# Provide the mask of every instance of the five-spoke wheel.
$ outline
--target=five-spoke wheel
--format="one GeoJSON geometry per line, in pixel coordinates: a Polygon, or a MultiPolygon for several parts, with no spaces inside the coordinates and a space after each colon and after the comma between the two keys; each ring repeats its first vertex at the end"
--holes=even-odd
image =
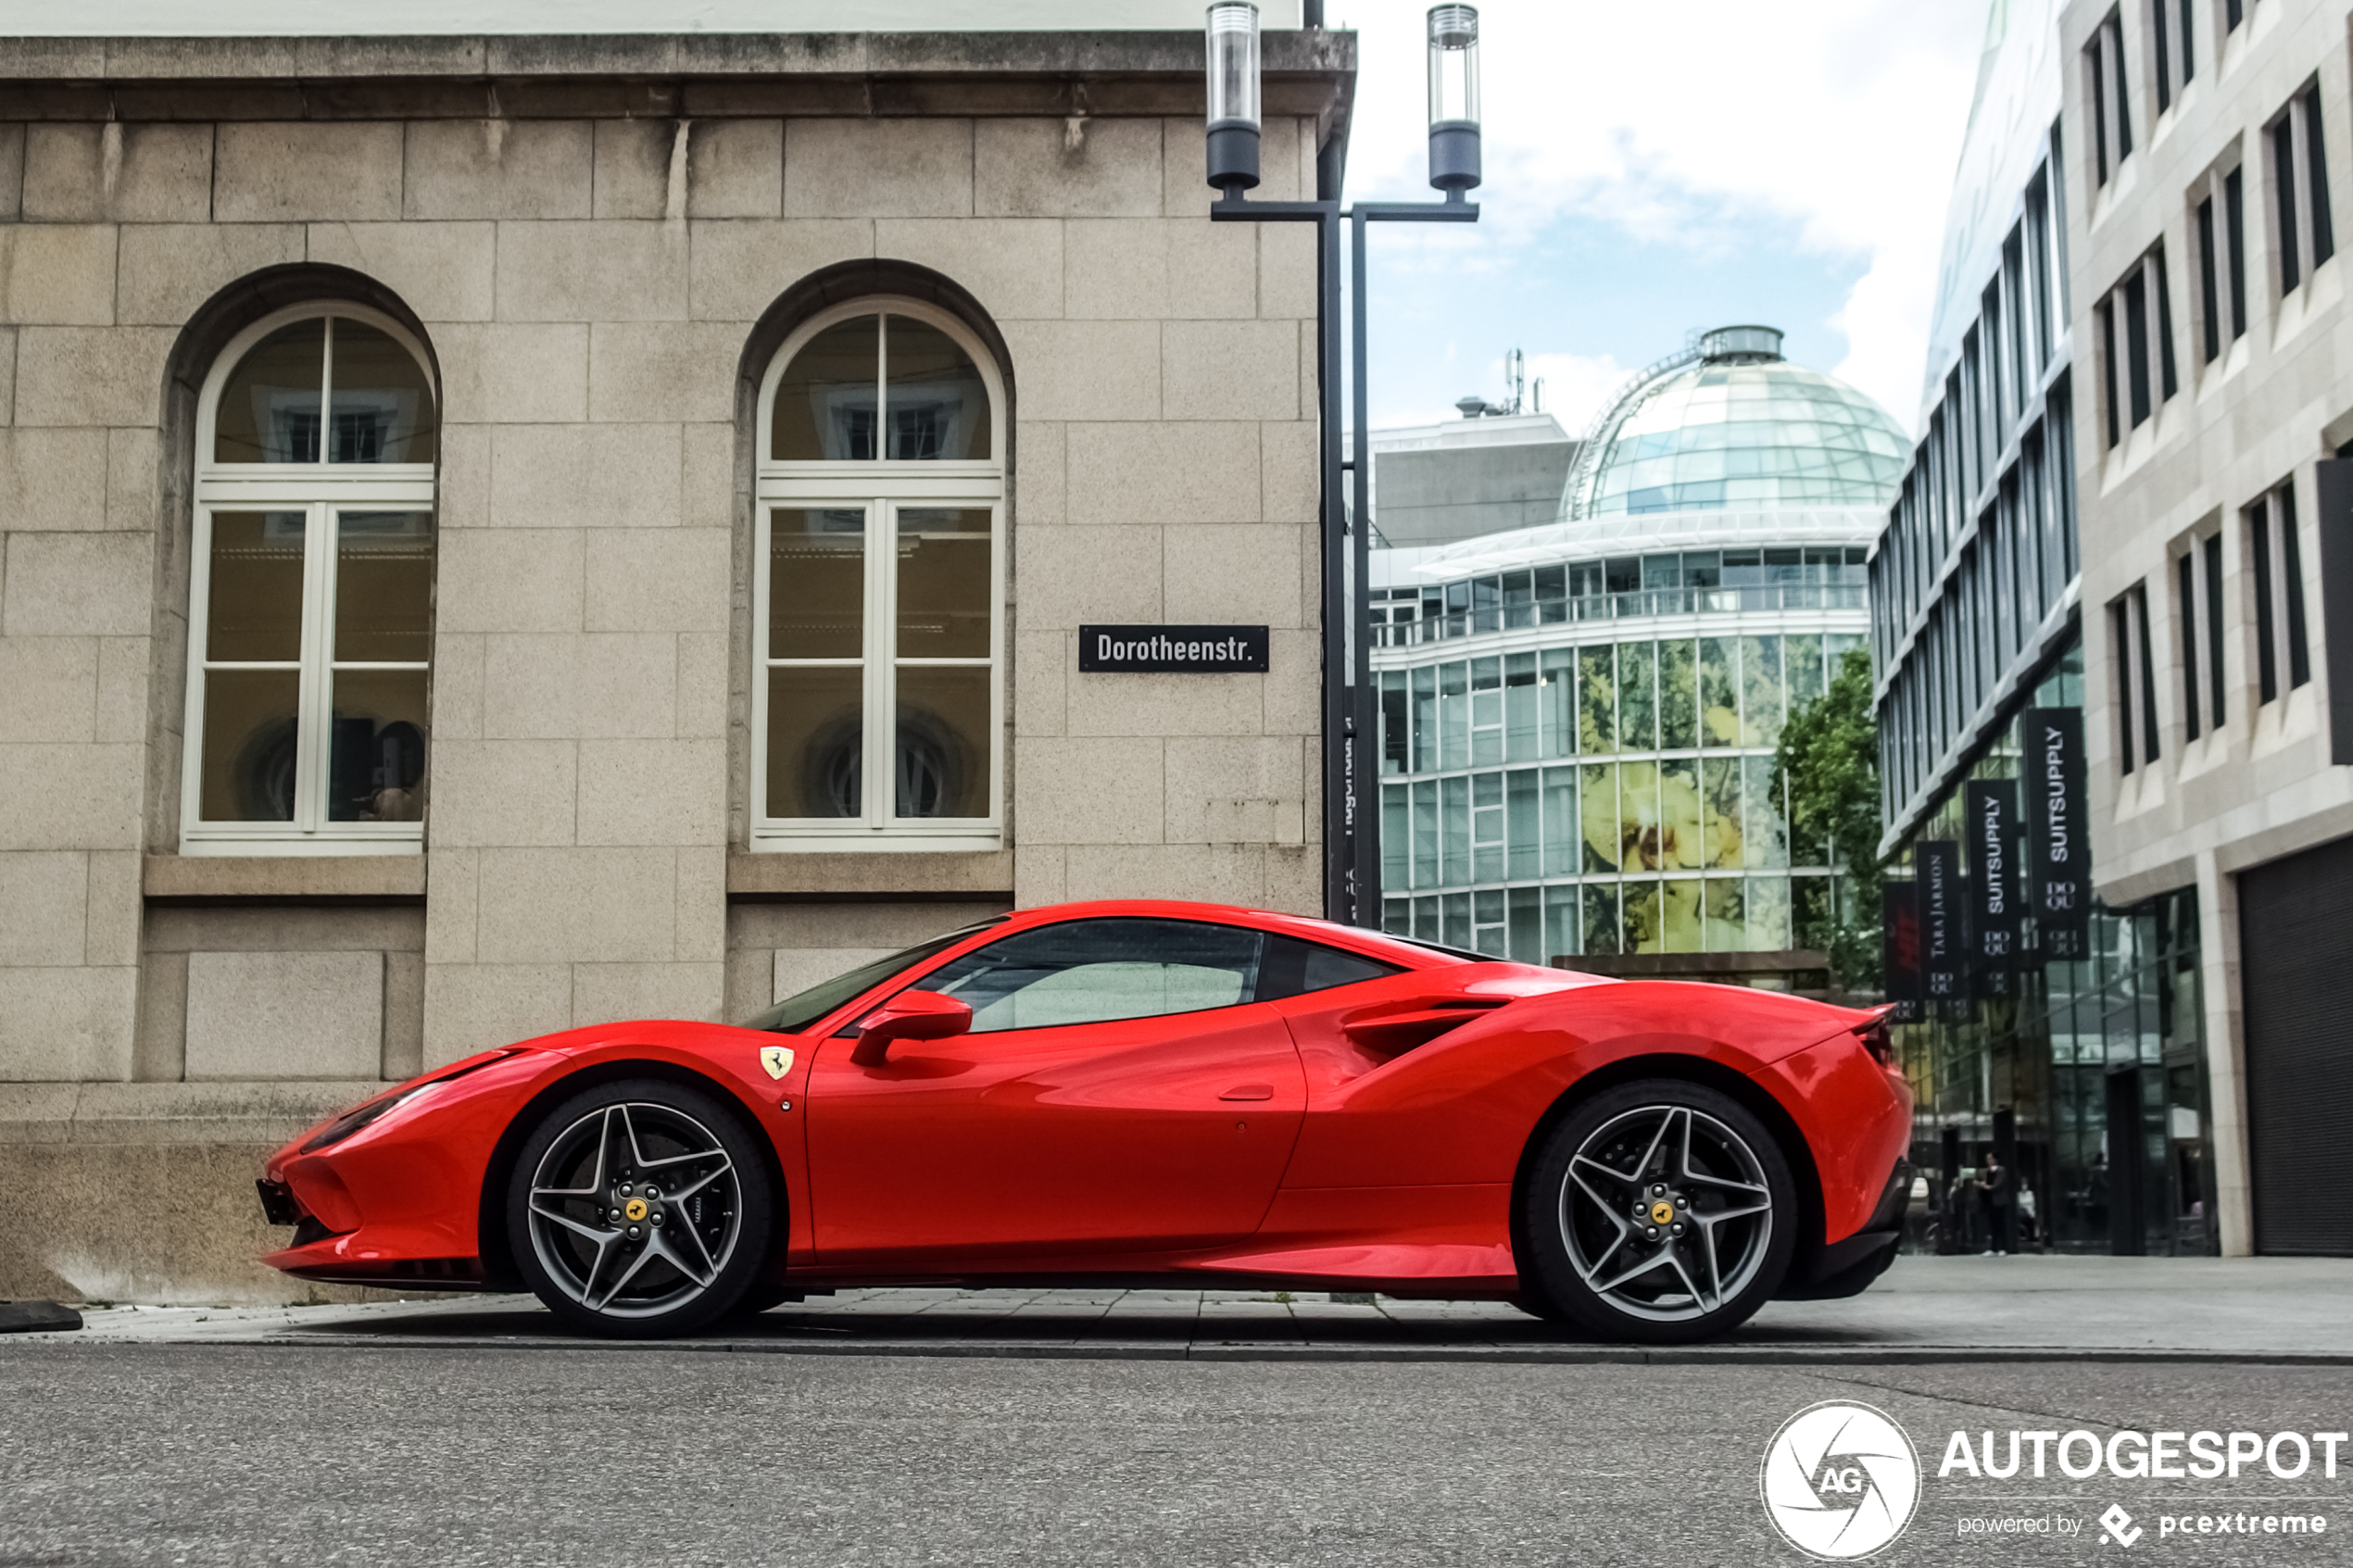
{"type": "Polygon", "coordinates": [[[711,1321],[743,1298],[764,1257],[770,1210],[769,1177],[737,1116],[705,1093],[662,1081],[600,1085],[547,1114],[520,1152],[510,1194],[509,1228],[518,1267],[552,1311],[601,1332],[634,1335],[679,1334],[711,1321]]]}
{"type": "Polygon", "coordinates": [[[1602,1336],[1655,1342],[1686,1342],[1722,1334],[1751,1315],[1782,1281],[1794,1240],[1794,1189],[1785,1159],[1771,1134],[1747,1107],[1714,1089],[1681,1081],[1657,1080],[1620,1085],[1579,1105],[1554,1127],[1539,1159],[1522,1219],[1536,1286],[1558,1316],[1602,1336]]]}

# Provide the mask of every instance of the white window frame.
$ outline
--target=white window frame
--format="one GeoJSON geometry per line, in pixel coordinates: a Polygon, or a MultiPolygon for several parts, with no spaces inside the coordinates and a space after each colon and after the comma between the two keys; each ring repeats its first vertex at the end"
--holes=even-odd
{"type": "Polygon", "coordinates": [[[900,296],[874,295],[833,307],[803,322],[781,345],[763,376],[756,407],[756,464],[752,568],[752,721],[749,847],[753,852],[993,851],[1003,847],[1007,532],[1003,478],[1007,420],[1001,378],[992,354],[961,320],[925,303],[900,296]],[[860,508],[865,512],[863,644],[856,659],[780,662],[856,664],[865,671],[862,771],[867,808],[859,818],[794,819],[767,816],[768,715],[770,599],[771,511],[777,507],[860,508]],[[981,659],[898,659],[895,652],[898,587],[894,540],[899,510],[912,507],[986,510],[990,517],[989,759],[986,818],[900,818],[894,815],[896,671],[900,667],[979,666],[981,659]],[[990,399],[991,453],[987,460],[774,461],[770,455],[775,390],[792,358],[818,333],[846,320],[878,313],[903,315],[943,331],[973,358],[990,399]]]}
{"type": "MultiPolygon", "coordinates": [[[[424,822],[337,822],[326,817],[325,784],[330,759],[333,669],[426,671],[431,703],[430,664],[333,661],[331,633],[337,558],[333,531],[335,515],[345,509],[435,511],[435,464],[224,463],[214,461],[218,398],[239,363],[259,340],[292,322],[326,316],[353,320],[386,332],[416,359],[439,406],[429,358],[414,335],[380,312],[338,302],[317,302],[273,312],[239,333],[216,358],[200,395],[196,432],[179,852],[188,856],[414,855],[423,852],[424,822]],[[297,659],[279,666],[299,670],[295,819],[282,822],[206,822],[201,814],[207,675],[212,517],[216,512],[300,512],[306,516],[302,621],[297,659]]],[[[427,769],[430,777],[432,745],[428,727],[427,769]]],[[[321,457],[328,451],[322,420],[321,457]]],[[[332,340],[326,375],[332,381],[332,340]]]]}

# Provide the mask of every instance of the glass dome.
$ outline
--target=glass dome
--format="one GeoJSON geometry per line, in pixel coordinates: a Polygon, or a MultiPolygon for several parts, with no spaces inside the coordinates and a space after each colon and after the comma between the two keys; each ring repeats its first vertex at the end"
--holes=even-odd
{"type": "Polygon", "coordinates": [[[1784,361],[1744,355],[1707,360],[1660,378],[1630,397],[1617,420],[1595,436],[1602,448],[1590,477],[1579,474],[1567,497],[1569,518],[1718,508],[1756,510],[1807,507],[1885,507],[1891,504],[1912,444],[1902,427],[1869,397],[1831,377],[1784,361]]]}

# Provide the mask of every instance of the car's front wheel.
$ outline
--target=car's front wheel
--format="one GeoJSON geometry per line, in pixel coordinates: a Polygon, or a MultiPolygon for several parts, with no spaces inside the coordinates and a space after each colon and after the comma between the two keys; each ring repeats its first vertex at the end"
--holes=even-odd
{"type": "Polygon", "coordinates": [[[1794,1182],[1778,1140],[1757,1116],[1733,1098],[1703,1085],[1662,1078],[1622,1085],[1580,1102],[1554,1125],[1539,1152],[1520,1227],[1530,1255],[1523,1262],[1524,1277],[1560,1317],[1603,1337],[1648,1343],[1690,1343],[1726,1334],[1751,1316],[1781,1284],[1794,1246],[1797,1209],[1794,1182]]]}
{"type": "Polygon", "coordinates": [[[586,1089],[548,1111],[525,1140],[515,1165],[507,1203],[509,1232],[523,1279],[551,1311],[577,1325],[615,1336],[653,1337],[691,1332],[717,1319],[743,1298],[761,1266],[771,1228],[773,1192],[766,1165],[741,1118],[711,1094],[661,1079],[610,1083],[586,1089]]]}

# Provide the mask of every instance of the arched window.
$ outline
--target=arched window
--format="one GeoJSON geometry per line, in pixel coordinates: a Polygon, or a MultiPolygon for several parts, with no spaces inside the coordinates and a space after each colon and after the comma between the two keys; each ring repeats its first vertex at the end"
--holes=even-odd
{"type": "Polygon", "coordinates": [[[198,406],[182,829],[182,853],[415,853],[421,848],[427,782],[428,705],[435,547],[434,508],[438,407],[421,345],[393,320],[361,307],[339,305],[279,311],[236,337],[212,369],[198,406]]]}
{"type": "Polygon", "coordinates": [[[831,308],[804,323],[786,342],[761,384],[755,546],[753,848],[994,848],[1000,843],[1002,779],[1003,418],[1001,380],[984,347],[953,316],[914,301],[882,297],[831,308]]]}

